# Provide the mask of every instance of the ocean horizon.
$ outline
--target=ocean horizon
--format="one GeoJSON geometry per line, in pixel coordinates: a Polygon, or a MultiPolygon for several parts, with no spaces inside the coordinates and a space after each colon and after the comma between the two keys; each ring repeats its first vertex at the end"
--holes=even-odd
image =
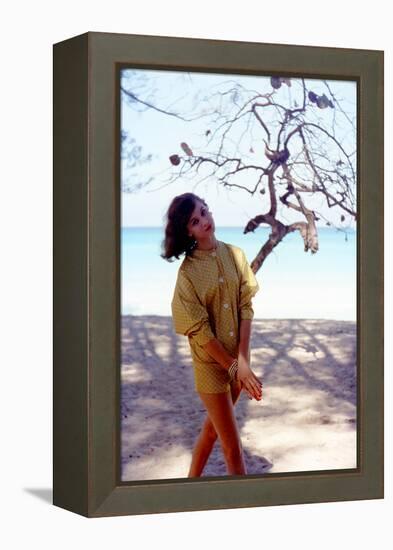
{"type": "MultiPolygon", "coordinates": [[[[255,319],[323,319],[356,321],[356,229],[347,229],[345,233],[334,228],[318,227],[319,249],[316,254],[305,253],[303,240],[298,232],[289,234],[273,251],[266,260],[256,276],[259,283],[260,289],[253,301],[255,319]]],[[[171,315],[171,302],[178,269],[183,259],[168,262],[160,257],[161,245],[164,236],[164,227],[135,227],[129,226],[121,228],[121,307],[122,315],[171,315]]],[[[242,247],[250,263],[269,236],[270,227],[260,227],[253,233],[243,234],[243,227],[223,226],[216,228],[216,239],[242,247]]]]}

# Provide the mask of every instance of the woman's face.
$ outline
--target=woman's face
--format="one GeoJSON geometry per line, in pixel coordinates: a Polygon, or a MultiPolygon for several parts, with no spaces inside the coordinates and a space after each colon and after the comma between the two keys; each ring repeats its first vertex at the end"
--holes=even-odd
{"type": "Polygon", "coordinates": [[[196,201],[194,209],[190,217],[187,227],[188,235],[198,241],[208,238],[214,235],[215,227],[214,221],[211,213],[206,205],[200,201],[196,201]]]}

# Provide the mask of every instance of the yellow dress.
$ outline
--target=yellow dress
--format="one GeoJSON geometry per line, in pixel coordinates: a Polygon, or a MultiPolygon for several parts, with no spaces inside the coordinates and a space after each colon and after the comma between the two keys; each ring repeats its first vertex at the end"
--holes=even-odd
{"type": "Polygon", "coordinates": [[[194,368],[195,387],[198,392],[213,393],[226,392],[230,390],[229,375],[202,347],[215,337],[234,358],[238,356],[240,319],[252,319],[254,314],[251,300],[258,290],[259,286],[242,250],[235,246],[218,241],[216,251],[194,250],[191,256],[185,257],[179,269],[172,302],[172,315],[175,332],[188,336],[194,368]]]}

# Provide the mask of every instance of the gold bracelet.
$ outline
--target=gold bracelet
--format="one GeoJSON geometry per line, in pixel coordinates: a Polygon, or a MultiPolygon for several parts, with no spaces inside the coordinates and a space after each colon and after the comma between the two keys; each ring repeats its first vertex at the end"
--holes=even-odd
{"type": "Polygon", "coordinates": [[[235,378],[236,380],[236,376],[238,369],[238,361],[239,360],[235,359],[228,369],[228,373],[231,381],[233,381],[235,378]]]}

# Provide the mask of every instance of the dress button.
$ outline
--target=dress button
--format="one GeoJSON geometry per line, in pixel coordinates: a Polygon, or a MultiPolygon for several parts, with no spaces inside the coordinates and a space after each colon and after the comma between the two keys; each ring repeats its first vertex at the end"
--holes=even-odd
{"type": "Polygon", "coordinates": [[[231,330],[229,333],[230,336],[233,336],[234,334],[233,330],[232,332],[231,330]]]}
{"type": "Polygon", "coordinates": [[[219,277],[219,282],[222,283],[224,282],[224,278],[223,277],[219,277]]]}
{"type": "Polygon", "coordinates": [[[229,304],[228,303],[224,303],[224,307],[226,310],[229,306],[229,304]]]}

